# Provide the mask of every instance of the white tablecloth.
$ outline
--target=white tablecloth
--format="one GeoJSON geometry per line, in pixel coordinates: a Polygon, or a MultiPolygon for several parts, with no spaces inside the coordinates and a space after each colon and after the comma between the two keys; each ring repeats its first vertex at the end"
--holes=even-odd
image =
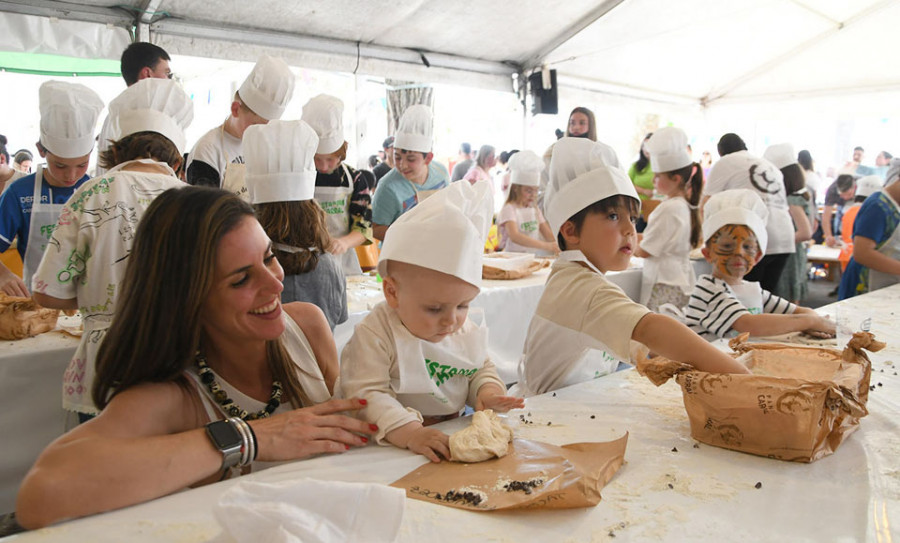
{"type": "MultiPolygon", "coordinates": [[[[900,446],[899,405],[896,392],[900,378],[894,375],[895,361],[900,365],[900,332],[894,327],[881,328],[900,300],[900,285],[833,305],[829,309],[872,312],[875,332],[890,343],[886,350],[870,355],[874,368],[868,415],[835,454],[811,464],[790,463],[696,444],[691,438],[679,387],[671,382],[657,389],[631,370],[528,399],[525,410],[535,424],[517,426],[517,436],[559,444],[583,441],[606,441],[630,432],[625,464],[603,492],[603,501],[594,507],[575,510],[475,513],[408,499],[398,542],[518,541],[606,541],[612,532],[617,541],[889,541],[900,520],[900,470],[896,459],[900,446]]],[[[118,511],[70,522],[21,537],[21,541],[202,541],[216,536],[220,530],[210,511],[214,503],[236,481],[225,481],[118,511]]],[[[401,449],[373,445],[341,454],[291,463],[247,476],[257,481],[276,481],[307,477],[326,480],[390,483],[424,462],[423,458],[401,449]]],[[[459,419],[437,426],[448,432],[461,428],[468,421],[459,419]]],[[[508,417],[516,425],[516,412],[508,417]]]]}

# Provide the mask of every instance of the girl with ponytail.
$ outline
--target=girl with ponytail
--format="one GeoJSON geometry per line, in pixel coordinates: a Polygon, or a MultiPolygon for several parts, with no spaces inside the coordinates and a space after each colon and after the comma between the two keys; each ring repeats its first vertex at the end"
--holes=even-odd
{"type": "Polygon", "coordinates": [[[645,144],[654,174],[655,191],[667,198],[648,216],[648,224],[635,256],[645,258],[640,302],[655,312],[663,304],[670,303],[681,309],[686,305],[695,282],[695,276],[689,257],[691,250],[699,246],[701,241],[701,220],[699,206],[703,188],[703,171],[700,165],[693,161],[687,149],[687,135],[676,127],[665,127],[655,132],[645,144]]]}

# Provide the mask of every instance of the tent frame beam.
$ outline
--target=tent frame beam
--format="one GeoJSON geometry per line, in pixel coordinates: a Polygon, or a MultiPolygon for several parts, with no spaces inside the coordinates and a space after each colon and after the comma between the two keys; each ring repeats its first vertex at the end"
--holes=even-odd
{"type": "Polygon", "coordinates": [[[81,5],[51,0],[29,0],[25,1],[3,0],[0,4],[0,12],[6,12],[19,14],[88,22],[114,25],[119,27],[130,28],[134,20],[134,15],[124,9],[81,5]]]}

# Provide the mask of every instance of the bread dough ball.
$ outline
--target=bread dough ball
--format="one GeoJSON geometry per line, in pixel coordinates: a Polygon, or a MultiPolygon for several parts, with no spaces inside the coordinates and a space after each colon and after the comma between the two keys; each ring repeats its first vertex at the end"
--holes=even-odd
{"type": "Polygon", "coordinates": [[[54,309],[47,309],[40,306],[30,298],[14,297],[0,293],[0,340],[16,340],[34,336],[52,330],[56,327],[59,311],[54,309]]]}
{"type": "Polygon", "coordinates": [[[509,450],[509,444],[513,437],[513,431],[509,426],[501,422],[498,416],[491,409],[475,412],[470,426],[451,435],[449,439],[451,458],[454,461],[471,463],[484,461],[492,458],[505,456],[509,450]]]}

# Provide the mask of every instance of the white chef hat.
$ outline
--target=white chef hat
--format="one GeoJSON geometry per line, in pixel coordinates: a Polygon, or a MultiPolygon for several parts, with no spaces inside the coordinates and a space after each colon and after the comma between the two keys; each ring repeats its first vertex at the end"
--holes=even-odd
{"type": "Polygon", "coordinates": [[[544,200],[545,215],[555,235],[564,223],[580,211],[594,203],[615,195],[629,196],[639,202],[639,198],[633,184],[624,172],[612,165],[611,160],[618,160],[608,147],[583,138],[565,137],[557,141],[552,152],[547,190],[544,200]]]}
{"type": "Polygon", "coordinates": [[[40,143],[47,151],[61,158],[78,158],[90,154],[95,142],[94,130],[100,113],[104,106],[103,102],[95,92],[84,85],[59,81],[47,81],[39,87],[40,125],[40,143]]]}
{"type": "Polygon", "coordinates": [[[432,151],[433,143],[433,115],[430,107],[418,103],[406,109],[400,119],[394,143],[394,148],[398,149],[428,153],[432,151]]]}
{"type": "Polygon", "coordinates": [[[891,159],[888,169],[885,176],[885,181],[884,186],[890,185],[897,180],[900,176],[900,158],[896,157],[891,159]]]}
{"type": "Polygon", "coordinates": [[[693,159],[687,150],[688,138],[685,132],[679,128],[668,126],[658,129],[644,144],[646,150],[650,157],[651,171],[658,173],[672,172],[693,164],[693,159]]]}
{"type": "Polygon", "coordinates": [[[769,146],[764,153],[763,157],[774,165],[776,168],[781,169],[789,165],[798,163],[797,156],[791,143],[781,143],[769,146]]]}
{"type": "Polygon", "coordinates": [[[867,197],[883,189],[883,182],[880,176],[876,175],[869,175],[857,180],[855,196],[860,196],[867,197]]]}
{"type": "Polygon", "coordinates": [[[264,55],[257,62],[249,75],[238,90],[238,94],[243,103],[255,113],[266,120],[278,120],[284,112],[294,92],[295,77],[288,66],[282,59],[264,55]]]}
{"type": "Polygon", "coordinates": [[[314,158],[319,140],[314,130],[304,121],[276,121],[263,125],[253,125],[247,128],[242,139],[242,147],[246,168],[245,180],[251,203],[283,202],[309,200],[313,198],[315,187],[316,173],[314,158]]]}
{"type": "Polygon", "coordinates": [[[314,129],[319,139],[317,154],[330,154],[336,152],[344,143],[342,116],[344,106],[341,100],[333,96],[325,94],[320,94],[309,100],[303,107],[301,119],[314,129]]]}
{"type": "Polygon", "coordinates": [[[769,212],[765,204],[756,191],[748,189],[731,189],[712,195],[704,206],[704,220],[702,226],[702,230],[704,242],[708,241],[722,226],[733,224],[744,225],[750,228],[756,236],[761,252],[765,252],[767,244],[767,235],[766,224],[769,212]]]}
{"type": "Polygon", "coordinates": [[[117,140],[135,133],[146,131],[159,133],[169,139],[176,147],[181,154],[186,153],[186,141],[184,130],[191,124],[193,117],[193,105],[191,99],[174,80],[154,78],[146,78],[127,88],[108,105],[112,124],[116,129],[112,139],[117,140]]]}
{"type": "Polygon", "coordinates": [[[508,164],[508,168],[510,172],[510,183],[525,186],[539,186],[541,174],[545,167],[543,160],[535,153],[529,150],[524,150],[514,154],[509,159],[508,164]]]}
{"type": "Polygon", "coordinates": [[[487,180],[474,183],[454,183],[432,195],[398,218],[387,230],[381,250],[377,270],[382,276],[386,275],[388,260],[408,263],[452,275],[480,288],[482,272],[482,256],[487,235],[491,226],[493,212],[492,189],[487,180]]]}

